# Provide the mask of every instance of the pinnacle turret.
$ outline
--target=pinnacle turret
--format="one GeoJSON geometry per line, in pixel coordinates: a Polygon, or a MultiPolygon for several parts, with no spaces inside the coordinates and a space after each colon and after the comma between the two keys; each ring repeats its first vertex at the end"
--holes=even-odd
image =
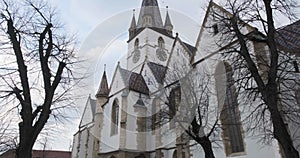
{"type": "Polygon", "coordinates": [[[100,86],[96,95],[97,98],[102,97],[108,97],[109,93],[108,82],[107,83],[106,71],[104,71],[100,85],[100,86]]]}
{"type": "Polygon", "coordinates": [[[135,10],[133,10],[133,15],[131,23],[129,30],[129,38],[133,37],[135,35],[137,27],[135,17],[135,10]]]}
{"type": "MultiPolygon", "coordinates": [[[[172,35],[173,34],[172,30],[173,32],[173,27],[169,14],[167,10],[167,12],[165,22],[164,28],[165,28],[168,33],[168,34],[172,35]]],[[[168,10],[168,7],[167,8],[168,10]]]]}

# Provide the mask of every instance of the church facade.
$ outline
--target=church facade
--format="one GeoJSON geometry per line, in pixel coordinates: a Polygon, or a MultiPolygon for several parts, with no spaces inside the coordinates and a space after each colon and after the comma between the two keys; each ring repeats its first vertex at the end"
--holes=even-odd
{"type": "MultiPolygon", "coordinates": [[[[202,111],[206,118],[200,133],[206,134],[212,129],[215,122],[221,126],[213,132],[213,149],[216,157],[233,157],[242,158],[265,157],[281,157],[278,145],[274,141],[267,146],[257,141],[254,136],[248,134],[242,120],[248,115],[238,104],[238,98],[233,85],[225,92],[226,96],[230,95],[230,99],[223,98],[224,106],[225,112],[220,112],[220,99],[217,95],[201,95],[206,88],[194,89],[206,84],[206,80],[210,80],[211,76],[204,76],[203,71],[211,71],[215,74],[219,71],[225,71],[227,80],[233,79],[232,71],[227,64],[220,60],[222,52],[219,45],[215,44],[218,37],[218,28],[214,23],[213,10],[227,14],[225,10],[214,3],[210,2],[196,45],[192,46],[181,39],[179,34],[173,32],[172,16],[167,12],[164,22],[161,16],[160,10],[157,0],[143,0],[141,9],[138,18],[133,16],[129,30],[129,34],[127,58],[127,65],[123,68],[119,63],[116,68],[110,85],[104,70],[99,88],[94,98],[89,96],[79,127],[79,131],[74,136],[72,158],[197,158],[204,157],[204,152],[199,144],[189,137],[185,131],[190,129],[191,117],[188,115],[196,115],[194,105],[207,105],[207,110],[202,111]],[[207,99],[200,100],[203,96],[207,99]],[[194,77],[198,75],[202,77],[194,77]]],[[[253,45],[254,51],[265,48],[261,44],[253,45]]],[[[255,31],[255,27],[245,26],[245,32],[255,31]]],[[[212,79],[221,83],[226,81],[219,79],[212,79]]],[[[207,82],[208,87],[215,87],[215,85],[211,86],[207,82]]]]}

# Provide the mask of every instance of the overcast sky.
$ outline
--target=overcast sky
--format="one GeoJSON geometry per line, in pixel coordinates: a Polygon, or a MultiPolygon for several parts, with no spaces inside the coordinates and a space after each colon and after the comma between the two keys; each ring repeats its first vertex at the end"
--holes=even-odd
{"type": "MultiPolygon", "coordinates": [[[[87,71],[92,74],[89,87],[85,90],[84,95],[88,96],[88,94],[94,96],[99,84],[103,69],[103,65],[107,63],[108,78],[111,79],[113,71],[118,61],[122,60],[127,52],[127,31],[130,24],[133,12],[132,10],[140,7],[142,0],[52,0],[53,4],[58,7],[59,15],[61,16],[61,20],[66,26],[69,31],[77,34],[80,43],[79,50],[80,55],[84,58],[90,60],[92,64],[87,66],[88,70],[87,71]]],[[[167,5],[169,8],[170,16],[175,28],[175,32],[179,32],[180,36],[186,41],[191,44],[195,43],[205,12],[204,8],[208,5],[208,0],[159,0],[159,4],[162,9],[162,18],[165,19],[166,7],[167,5]]],[[[82,111],[80,111],[77,118],[72,124],[62,125],[57,125],[59,134],[55,134],[57,138],[50,140],[49,148],[55,150],[69,150],[70,144],[73,138],[73,134],[77,133],[78,126],[82,111]]],[[[83,109],[85,101],[83,101],[78,104],[79,109],[83,109]]],[[[285,22],[281,22],[280,25],[286,24],[285,22]]],[[[134,15],[138,16],[137,11],[134,15]]]]}

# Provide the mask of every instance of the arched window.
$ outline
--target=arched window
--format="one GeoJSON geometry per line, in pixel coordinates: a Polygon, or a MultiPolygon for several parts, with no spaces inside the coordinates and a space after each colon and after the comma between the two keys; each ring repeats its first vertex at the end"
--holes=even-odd
{"type": "MultiPolygon", "coordinates": [[[[172,155],[173,158],[177,158],[177,151],[176,149],[173,153],[173,157],[172,155]]],[[[182,154],[182,158],[185,158],[185,152],[180,153],[182,154]]]]}
{"type": "Polygon", "coordinates": [[[231,156],[233,154],[239,153],[243,153],[244,151],[244,142],[242,132],[240,113],[238,106],[237,95],[233,77],[233,70],[230,64],[226,62],[220,62],[217,66],[216,70],[216,74],[221,73],[220,69],[223,69],[223,73],[226,73],[223,75],[215,76],[216,82],[217,91],[218,99],[218,103],[220,107],[221,112],[220,117],[221,122],[223,131],[223,140],[225,148],[225,151],[227,156],[231,156]],[[224,77],[226,76],[225,85],[224,82],[224,77]],[[223,90],[219,90],[221,86],[223,90]],[[219,98],[223,98],[224,99],[219,99],[219,98]]]}
{"type": "Polygon", "coordinates": [[[137,50],[139,46],[139,40],[138,37],[135,41],[134,46],[134,50],[137,50]]]}
{"type": "Polygon", "coordinates": [[[152,103],[151,116],[151,130],[154,131],[159,127],[159,119],[156,117],[160,116],[158,115],[156,109],[158,108],[156,107],[158,103],[158,99],[156,98],[154,98],[152,103]]]}
{"type": "Polygon", "coordinates": [[[162,49],[166,48],[165,47],[165,43],[162,37],[159,37],[158,40],[158,47],[162,49]]]}
{"type": "Polygon", "coordinates": [[[173,158],[177,158],[177,151],[176,149],[173,153],[173,158]]]}
{"type": "Polygon", "coordinates": [[[181,90],[180,86],[176,86],[178,87],[173,88],[170,93],[169,98],[169,108],[170,124],[170,129],[173,129],[175,126],[175,120],[173,119],[176,114],[176,112],[178,109],[180,103],[181,95],[181,90]]]}
{"type": "Polygon", "coordinates": [[[111,118],[111,135],[114,135],[118,133],[119,117],[119,101],[116,99],[113,103],[112,107],[111,118]]]}

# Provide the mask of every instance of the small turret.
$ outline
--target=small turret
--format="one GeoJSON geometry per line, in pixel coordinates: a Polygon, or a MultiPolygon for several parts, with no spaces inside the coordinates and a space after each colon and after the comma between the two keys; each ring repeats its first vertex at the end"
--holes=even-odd
{"type": "Polygon", "coordinates": [[[106,65],[104,65],[104,70],[100,84],[99,88],[96,94],[97,102],[96,109],[94,117],[94,127],[92,128],[93,132],[94,140],[94,146],[93,151],[92,153],[93,157],[97,157],[97,155],[100,151],[102,147],[100,143],[100,141],[102,138],[102,132],[104,125],[104,120],[103,107],[106,103],[108,100],[109,91],[106,73],[106,65]]]}
{"type": "MultiPolygon", "coordinates": [[[[165,18],[165,23],[164,27],[168,34],[171,35],[173,34],[173,27],[169,14],[167,9],[166,20],[165,18]]],[[[168,10],[168,5],[167,8],[168,10]]]]}
{"type": "Polygon", "coordinates": [[[107,81],[106,72],[104,69],[104,74],[103,72],[102,78],[99,89],[98,90],[96,96],[96,98],[102,98],[100,97],[107,98],[109,94],[108,82],[107,81]]]}
{"type": "Polygon", "coordinates": [[[137,27],[135,17],[135,10],[133,10],[133,16],[129,30],[129,39],[130,39],[135,35],[137,27]]]}

